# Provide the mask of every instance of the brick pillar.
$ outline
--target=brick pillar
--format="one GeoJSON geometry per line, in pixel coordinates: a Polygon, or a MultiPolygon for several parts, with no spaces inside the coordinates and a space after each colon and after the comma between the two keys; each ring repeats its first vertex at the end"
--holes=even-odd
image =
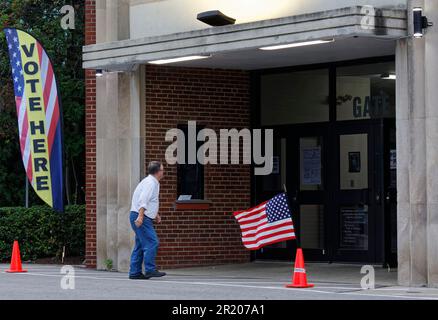
{"type": "MultiPolygon", "coordinates": [[[[86,262],[87,267],[96,268],[96,79],[94,70],[85,70],[85,90],[86,94],[85,105],[85,118],[86,124],[85,128],[86,146],[86,258],[86,262]]],[[[85,0],[85,45],[96,44],[96,7],[95,0],[85,0]]]]}

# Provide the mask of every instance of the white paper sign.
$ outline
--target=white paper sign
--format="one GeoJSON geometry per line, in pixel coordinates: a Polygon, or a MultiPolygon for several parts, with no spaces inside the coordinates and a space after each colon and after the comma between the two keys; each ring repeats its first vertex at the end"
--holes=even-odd
{"type": "Polygon", "coordinates": [[[301,150],[302,155],[301,180],[302,185],[321,185],[321,147],[314,147],[310,148],[306,147],[301,150]]]}

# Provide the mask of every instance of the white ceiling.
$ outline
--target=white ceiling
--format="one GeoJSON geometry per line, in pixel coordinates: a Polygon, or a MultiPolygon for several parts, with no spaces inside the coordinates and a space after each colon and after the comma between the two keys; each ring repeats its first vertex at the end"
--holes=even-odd
{"type": "Polygon", "coordinates": [[[215,54],[211,57],[207,59],[168,64],[170,66],[179,66],[209,68],[251,70],[301,65],[356,59],[381,56],[395,55],[396,40],[390,40],[371,38],[352,38],[339,39],[331,43],[271,51],[266,51],[254,49],[215,54]]]}

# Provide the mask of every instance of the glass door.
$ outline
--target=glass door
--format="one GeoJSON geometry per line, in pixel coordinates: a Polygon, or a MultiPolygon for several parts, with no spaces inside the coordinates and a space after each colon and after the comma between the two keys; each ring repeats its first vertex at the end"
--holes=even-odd
{"type": "MultiPolygon", "coordinates": [[[[294,162],[289,157],[288,153],[290,145],[290,139],[284,130],[276,130],[274,133],[273,156],[273,170],[271,174],[266,176],[255,176],[255,182],[256,195],[254,203],[258,204],[268,200],[281,193],[284,192],[284,186],[287,185],[288,176],[291,172],[290,164],[294,162]]],[[[295,252],[295,241],[286,241],[269,245],[255,252],[254,254],[255,259],[280,260],[292,260],[295,252]]],[[[292,217],[294,219],[294,213],[292,217]]]]}
{"type": "Polygon", "coordinates": [[[375,188],[374,143],[374,136],[371,124],[362,125],[355,123],[348,125],[338,125],[334,137],[337,151],[333,178],[335,183],[333,201],[333,213],[331,223],[333,232],[333,257],[334,261],[357,262],[375,262],[375,241],[376,237],[375,220],[375,199],[376,193],[375,188]]]}
{"type": "Polygon", "coordinates": [[[329,185],[326,174],[326,170],[328,137],[326,125],[308,125],[295,127],[291,134],[288,158],[294,159],[290,162],[294,164],[291,168],[292,172],[288,177],[288,192],[293,213],[296,233],[300,244],[304,252],[306,259],[313,261],[328,261],[326,217],[328,213],[329,185]]]}
{"type": "MultiPolygon", "coordinates": [[[[274,145],[274,169],[271,175],[256,178],[256,185],[258,198],[257,203],[267,200],[279,193],[284,192],[284,186],[286,188],[296,234],[304,251],[306,259],[314,261],[328,261],[326,242],[327,233],[326,226],[326,219],[329,190],[326,177],[327,143],[327,125],[321,124],[313,125],[298,125],[276,130],[274,145]]],[[[267,246],[256,252],[256,259],[284,259],[291,260],[295,258],[297,241],[293,240],[267,246]]]]}

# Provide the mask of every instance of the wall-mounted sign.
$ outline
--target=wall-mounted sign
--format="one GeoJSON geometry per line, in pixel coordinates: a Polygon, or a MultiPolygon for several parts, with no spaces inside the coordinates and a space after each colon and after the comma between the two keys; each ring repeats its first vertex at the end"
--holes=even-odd
{"type": "Polygon", "coordinates": [[[353,114],[354,118],[359,119],[366,118],[379,118],[394,117],[394,109],[390,101],[390,96],[381,90],[380,95],[360,97],[355,97],[352,99],[353,105],[353,114]]]}
{"type": "Polygon", "coordinates": [[[358,250],[368,250],[368,206],[362,207],[353,207],[341,208],[341,230],[340,247],[341,249],[358,250]]]}

